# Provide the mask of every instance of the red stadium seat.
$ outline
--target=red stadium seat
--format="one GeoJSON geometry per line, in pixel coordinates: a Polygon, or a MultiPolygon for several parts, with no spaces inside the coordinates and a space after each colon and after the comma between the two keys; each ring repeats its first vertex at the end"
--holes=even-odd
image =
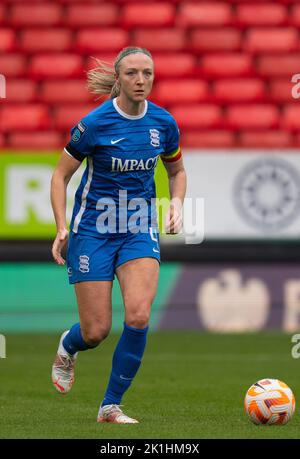
{"type": "Polygon", "coordinates": [[[285,52],[292,51],[298,48],[299,44],[298,32],[296,28],[289,27],[285,28],[254,28],[249,30],[246,35],[245,42],[245,49],[251,52],[259,53],[264,52],[285,52]]]}
{"type": "Polygon", "coordinates": [[[247,54],[235,53],[212,53],[203,56],[202,60],[201,71],[204,75],[211,77],[243,76],[248,75],[253,72],[252,64],[252,60],[251,56],[247,54]]]}
{"type": "MultiPolygon", "coordinates": [[[[24,3],[24,0],[5,0],[3,1],[7,3],[8,4],[17,4],[24,3]]],[[[41,3],[45,0],[31,0],[31,3],[34,5],[40,3],[41,3]]]]}
{"type": "Polygon", "coordinates": [[[256,101],[262,99],[265,95],[265,84],[262,80],[251,78],[253,79],[245,78],[241,78],[237,79],[229,79],[219,80],[213,83],[213,92],[215,97],[219,102],[223,102],[256,101]]]}
{"type": "Polygon", "coordinates": [[[6,76],[6,77],[23,76],[26,70],[26,58],[24,55],[20,54],[9,54],[1,55],[0,53],[0,72],[6,76]]]}
{"type": "Polygon", "coordinates": [[[0,29],[0,52],[8,52],[14,50],[16,46],[16,39],[15,32],[11,29],[7,28],[4,28],[0,29]]]}
{"type": "Polygon", "coordinates": [[[3,106],[0,110],[0,129],[2,132],[11,131],[29,130],[34,131],[40,129],[44,129],[49,128],[50,124],[48,109],[45,105],[37,104],[29,104],[19,105],[9,105],[3,106]]]}
{"type": "Polygon", "coordinates": [[[181,137],[181,143],[183,147],[190,148],[227,148],[234,147],[235,143],[235,136],[233,132],[228,130],[207,130],[203,131],[199,130],[194,130],[190,131],[188,130],[184,130],[181,137]]]}
{"type": "Polygon", "coordinates": [[[5,141],[5,137],[4,135],[0,133],[0,148],[4,148],[6,143],[5,141]]]}
{"type": "Polygon", "coordinates": [[[273,2],[263,3],[254,2],[247,4],[241,4],[237,6],[236,19],[238,23],[245,26],[254,25],[260,26],[269,25],[278,26],[276,25],[284,24],[287,19],[287,12],[285,6],[279,3],[273,2]]]}
{"type": "Polygon", "coordinates": [[[40,52],[53,51],[66,51],[70,49],[72,42],[72,34],[70,30],[62,28],[53,28],[49,29],[29,29],[21,31],[21,47],[24,51],[32,53],[40,52]]]}
{"type": "Polygon", "coordinates": [[[119,17],[119,9],[117,5],[106,3],[94,4],[83,3],[85,4],[74,5],[70,5],[67,10],[65,18],[65,25],[73,27],[100,26],[109,26],[117,24],[119,17]]]}
{"type": "Polygon", "coordinates": [[[196,65],[196,58],[194,55],[186,53],[167,53],[163,54],[154,54],[155,70],[155,75],[158,77],[178,77],[193,76],[196,65]]]}
{"type": "Polygon", "coordinates": [[[296,133],[294,137],[293,138],[293,147],[298,147],[299,149],[300,145],[300,133],[296,133]]]}
{"type": "Polygon", "coordinates": [[[85,0],[85,2],[82,1],[84,0],[56,0],[59,1],[61,3],[66,5],[75,3],[88,4],[97,4],[101,1],[99,0],[85,0]]]}
{"type": "Polygon", "coordinates": [[[77,36],[76,45],[79,51],[83,52],[106,51],[110,51],[114,50],[118,51],[129,44],[129,38],[127,32],[119,28],[103,28],[102,30],[96,29],[84,29],[79,31],[77,36]]]}
{"type": "Polygon", "coordinates": [[[187,129],[203,129],[213,127],[218,127],[222,120],[222,110],[219,105],[207,104],[190,104],[192,105],[185,104],[174,106],[170,109],[172,114],[178,122],[180,128],[187,129]]]}
{"type": "Polygon", "coordinates": [[[240,133],[239,138],[239,143],[241,147],[248,148],[283,148],[290,147],[292,143],[292,138],[291,134],[285,131],[277,131],[264,131],[260,132],[254,131],[245,131],[240,133]]]}
{"type": "Polygon", "coordinates": [[[13,133],[9,136],[8,147],[12,148],[21,149],[36,149],[40,150],[55,149],[61,149],[66,145],[63,141],[62,135],[56,131],[43,131],[41,132],[19,132],[13,133]]]}
{"type": "Polygon", "coordinates": [[[89,94],[87,89],[85,80],[76,80],[73,79],[69,80],[47,81],[43,83],[41,88],[40,97],[41,101],[52,104],[53,103],[82,103],[89,102],[92,97],[97,97],[89,94]]]}
{"type": "Polygon", "coordinates": [[[5,24],[6,20],[6,9],[5,5],[1,4],[0,5],[0,22],[1,24],[5,24]]]}
{"type": "Polygon", "coordinates": [[[61,6],[55,3],[47,3],[37,4],[33,6],[24,2],[26,4],[18,4],[13,6],[10,13],[10,22],[12,26],[35,26],[56,25],[60,23],[62,19],[62,13],[61,6]]]}
{"type": "Polygon", "coordinates": [[[122,16],[122,25],[126,27],[157,27],[172,26],[174,22],[175,16],[175,8],[172,4],[168,3],[160,2],[151,2],[149,3],[145,2],[136,3],[125,5],[122,16]]]}
{"type": "Polygon", "coordinates": [[[84,104],[76,105],[73,104],[69,105],[58,106],[54,111],[54,120],[55,128],[65,131],[65,130],[69,130],[77,123],[87,114],[97,106],[96,102],[95,104],[83,105],[84,104]]]}
{"type": "Polygon", "coordinates": [[[180,51],[185,47],[186,41],[185,33],[182,29],[176,28],[170,29],[172,28],[165,29],[161,28],[161,29],[144,30],[140,29],[134,31],[132,38],[132,42],[134,46],[139,46],[148,48],[151,52],[158,51],[180,51]]]}
{"type": "Polygon", "coordinates": [[[214,1],[210,2],[201,2],[196,3],[192,2],[185,2],[181,3],[178,13],[178,24],[183,27],[202,26],[209,26],[226,25],[230,23],[232,19],[232,14],[231,5],[225,2],[219,2],[214,1]]]}
{"type": "Polygon", "coordinates": [[[94,60],[97,59],[104,62],[110,66],[113,66],[113,64],[116,58],[117,54],[116,52],[106,53],[107,52],[103,53],[99,53],[101,54],[93,53],[93,56],[87,56],[85,60],[84,67],[86,71],[97,67],[97,62],[94,60]]]}
{"type": "Polygon", "coordinates": [[[289,17],[289,23],[298,27],[300,26],[300,4],[295,4],[291,7],[289,17]]]}
{"type": "Polygon", "coordinates": [[[197,52],[226,51],[239,50],[241,46],[241,33],[239,30],[232,28],[219,28],[217,29],[197,29],[192,31],[190,37],[190,44],[192,49],[197,52]]]}
{"type": "Polygon", "coordinates": [[[279,114],[277,106],[268,104],[250,104],[248,105],[237,105],[229,106],[227,110],[226,122],[229,127],[235,129],[266,129],[278,126],[279,114]]]}
{"type": "Polygon", "coordinates": [[[286,129],[291,130],[300,131],[300,105],[296,103],[294,104],[290,104],[285,106],[282,113],[282,126],[286,129]]]}
{"type": "Polygon", "coordinates": [[[281,79],[279,80],[274,80],[270,81],[269,94],[270,98],[275,101],[280,103],[281,102],[290,102],[292,97],[292,89],[295,84],[290,81],[291,80],[285,79],[281,79]]]}
{"type": "Polygon", "coordinates": [[[35,78],[41,79],[48,78],[58,78],[69,77],[84,76],[82,66],[82,61],[81,57],[75,54],[55,54],[51,55],[45,54],[41,54],[33,57],[28,71],[29,75],[35,78]]]}
{"type": "Polygon", "coordinates": [[[267,77],[281,77],[285,76],[290,79],[293,74],[299,72],[300,66],[300,56],[297,52],[297,54],[272,56],[273,55],[260,56],[257,60],[257,72],[261,75],[267,77]]]}
{"type": "MultiPolygon", "coordinates": [[[[113,0],[114,2],[118,4],[123,5],[130,3],[138,3],[138,0],[113,0]]],[[[168,0],[168,3],[176,4],[183,0],[168,0]]],[[[150,2],[152,3],[160,1],[158,0],[145,0],[144,3],[150,2]]]]}
{"type": "Polygon", "coordinates": [[[36,83],[31,80],[27,79],[7,79],[7,100],[10,102],[31,102],[35,100],[37,95],[36,83]]]}
{"type": "MultiPolygon", "coordinates": [[[[134,3],[134,4],[138,3],[138,0],[112,0],[116,3],[121,5],[122,6],[127,4],[134,3]]],[[[168,3],[176,4],[183,0],[168,0],[168,3]]],[[[151,3],[157,2],[160,0],[146,0],[142,3],[152,2],[151,3]]]]}
{"type": "Polygon", "coordinates": [[[171,104],[185,102],[189,103],[201,101],[205,99],[207,95],[208,87],[207,82],[195,79],[189,79],[171,80],[169,79],[158,82],[153,92],[153,99],[157,100],[158,104],[171,104]]]}

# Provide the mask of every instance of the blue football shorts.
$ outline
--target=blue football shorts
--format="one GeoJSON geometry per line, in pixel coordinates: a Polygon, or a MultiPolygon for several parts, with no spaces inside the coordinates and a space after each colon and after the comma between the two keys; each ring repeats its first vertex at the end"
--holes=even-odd
{"type": "Polygon", "coordinates": [[[99,238],[79,234],[70,232],[67,251],[67,268],[70,284],[86,281],[114,280],[115,272],[117,267],[130,260],[147,257],[156,258],[160,264],[159,234],[157,228],[150,228],[148,233],[139,232],[135,233],[129,232],[123,235],[119,235],[115,237],[99,238]]]}

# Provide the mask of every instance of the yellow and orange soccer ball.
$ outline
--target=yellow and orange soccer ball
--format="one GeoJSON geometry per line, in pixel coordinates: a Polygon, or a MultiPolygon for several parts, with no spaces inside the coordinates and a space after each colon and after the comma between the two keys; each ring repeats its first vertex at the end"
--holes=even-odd
{"type": "Polygon", "coordinates": [[[244,408],[250,419],[254,424],[277,425],[285,424],[290,420],[294,413],[295,409],[295,398],[291,389],[283,382],[277,379],[270,379],[266,378],[258,381],[249,388],[244,399],[244,408]]]}

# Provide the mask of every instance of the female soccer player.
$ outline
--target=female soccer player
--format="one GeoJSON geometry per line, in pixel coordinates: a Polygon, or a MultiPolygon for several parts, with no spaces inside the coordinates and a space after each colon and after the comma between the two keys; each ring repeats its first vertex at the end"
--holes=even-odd
{"type": "Polygon", "coordinates": [[[97,418],[97,422],[134,423],[138,421],[124,414],[120,408],[121,399],[133,380],[140,366],[145,347],[151,306],[156,293],[160,259],[158,234],[153,203],[155,196],[154,171],[158,158],[162,159],[168,173],[171,203],[166,220],[166,232],[179,233],[182,224],[181,210],[186,188],[186,176],[180,152],[178,128],[174,119],[167,111],[148,101],[154,78],[154,65],[150,52],[143,48],[129,47],[119,52],[112,70],[99,61],[99,67],[88,73],[89,88],[96,94],[110,94],[110,98],[82,119],[71,131],[71,139],[64,151],[52,177],[51,190],[51,200],[57,227],[57,235],[52,246],[52,254],[57,264],[65,265],[61,252],[68,239],[67,266],[70,283],[75,285],[80,321],[62,334],[52,370],[52,381],[57,390],[64,394],[70,390],[74,381],[74,367],[78,352],[93,348],[106,338],[111,328],[112,306],[111,302],[112,286],[115,273],[120,285],[125,311],[124,329],[113,355],[111,375],[97,418]],[[86,157],[87,166],[76,194],[69,235],[66,222],[66,189],[70,179],[86,157]]]}

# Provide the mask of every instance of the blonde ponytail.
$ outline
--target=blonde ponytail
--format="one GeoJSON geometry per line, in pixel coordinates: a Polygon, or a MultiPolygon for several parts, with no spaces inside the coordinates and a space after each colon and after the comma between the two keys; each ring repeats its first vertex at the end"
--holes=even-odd
{"type": "Polygon", "coordinates": [[[94,94],[101,96],[105,95],[110,94],[110,98],[114,98],[120,95],[120,88],[118,82],[116,81],[116,77],[119,73],[119,68],[121,60],[126,56],[130,54],[141,53],[145,54],[152,59],[151,53],[147,49],[138,47],[127,47],[122,49],[116,58],[113,66],[106,62],[98,59],[94,58],[98,66],[92,69],[87,72],[87,86],[89,91],[94,94]]]}
{"type": "Polygon", "coordinates": [[[87,86],[89,91],[94,94],[101,96],[109,94],[111,98],[117,97],[119,94],[119,89],[116,81],[114,68],[107,63],[98,59],[94,58],[98,66],[92,69],[87,72],[87,86]]]}

